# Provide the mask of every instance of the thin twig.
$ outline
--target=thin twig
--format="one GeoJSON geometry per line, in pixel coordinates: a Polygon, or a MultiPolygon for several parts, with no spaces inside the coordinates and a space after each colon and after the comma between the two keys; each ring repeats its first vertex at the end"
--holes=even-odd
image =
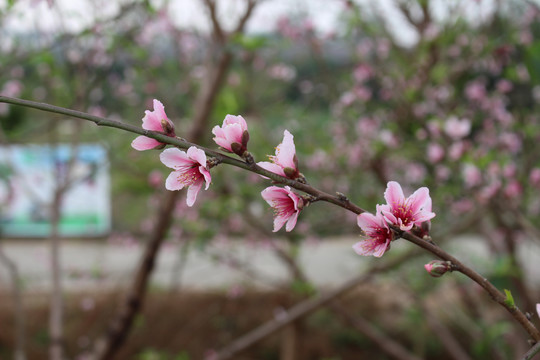
{"type": "Polygon", "coordinates": [[[346,209],[358,214],[366,211],[349,201],[338,196],[334,196],[319,190],[311,186],[273,173],[262,168],[255,164],[251,165],[245,162],[224,154],[178,138],[174,138],[161,133],[156,132],[143,129],[139,127],[114,120],[100,117],[77,111],[43,103],[20,99],[0,96],[0,102],[23,106],[49,112],[56,113],[90,121],[99,126],[111,127],[156,139],[160,142],[176,146],[183,149],[187,149],[192,146],[200,148],[209,156],[217,158],[219,162],[237,167],[253,172],[271,179],[272,181],[295,188],[313,196],[320,200],[332,203],[346,209]]]}
{"type": "Polygon", "coordinates": [[[536,354],[540,353],[540,342],[538,342],[523,356],[521,360],[531,360],[536,354]]]}
{"type": "Polygon", "coordinates": [[[439,247],[412,234],[407,232],[400,232],[399,229],[393,229],[399,232],[401,237],[415,244],[437,256],[441,259],[452,262],[453,271],[457,271],[462,273],[481,286],[492,298],[495,301],[505,308],[521,325],[535,341],[540,341],[540,331],[533,325],[516,305],[508,302],[506,296],[495,287],[489,280],[470,268],[454,257],[443,250],[439,247]]]}

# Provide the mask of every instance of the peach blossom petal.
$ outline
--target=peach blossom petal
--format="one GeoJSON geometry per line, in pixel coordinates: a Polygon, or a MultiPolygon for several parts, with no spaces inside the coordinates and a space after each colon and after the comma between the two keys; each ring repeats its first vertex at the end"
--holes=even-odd
{"type": "Polygon", "coordinates": [[[148,150],[153,149],[161,145],[162,143],[152,138],[151,138],[144,136],[139,136],[133,140],[131,144],[132,147],[137,150],[140,151],[148,150]]]}

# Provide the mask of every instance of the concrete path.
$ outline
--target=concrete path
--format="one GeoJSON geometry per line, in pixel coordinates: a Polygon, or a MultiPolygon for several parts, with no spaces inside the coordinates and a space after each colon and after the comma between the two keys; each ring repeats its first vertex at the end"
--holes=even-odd
{"type": "MultiPolygon", "coordinates": [[[[210,245],[204,252],[194,249],[189,251],[182,266],[182,271],[178,271],[181,247],[169,245],[164,246],[158,258],[157,266],[152,277],[151,285],[166,288],[174,284],[196,289],[231,289],[242,286],[254,286],[262,288],[271,288],[288,278],[287,269],[275,253],[271,246],[251,246],[235,242],[210,245]],[[243,266],[245,271],[238,270],[243,266]]],[[[94,290],[128,285],[141,257],[142,247],[131,243],[118,243],[114,244],[89,240],[63,241],[61,253],[64,287],[69,290],[94,290]]],[[[333,287],[355,276],[371,262],[378,259],[357,256],[350,247],[359,239],[352,237],[332,239],[303,245],[300,254],[300,261],[309,279],[319,286],[333,287]]],[[[12,240],[0,243],[5,254],[16,263],[22,275],[26,291],[45,291],[50,287],[49,264],[48,260],[49,250],[46,240],[12,240]]],[[[457,239],[444,247],[475,268],[484,273],[493,266],[493,260],[481,242],[469,237],[457,239]]],[[[520,252],[522,260],[526,266],[531,281],[536,285],[540,285],[540,243],[527,243],[521,247],[520,252]]],[[[9,288],[9,277],[5,266],[0,263],[0,288],[9,288]]],[[[403,251],[413,245],[398,241],[392,245],[392,252],[403,251]]],[[[413,265],[419,268],[419,276],[426,276],[422,265],[432,258],[427,257],[416,261],[413,265]]]]}

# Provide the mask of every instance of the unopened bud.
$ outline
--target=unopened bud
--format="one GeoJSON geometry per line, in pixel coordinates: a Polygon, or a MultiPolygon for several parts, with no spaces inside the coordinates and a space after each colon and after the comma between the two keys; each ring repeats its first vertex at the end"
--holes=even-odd
{"type": "Polygon", "coordinates": [[[415,225],[411,231],[413,234],[421,238],[429,238],[430,231],[431,227],[431,221],[427,220],[429,221],[422,222],[420,226],[415,225]]]}
{"type": "Polygon", "coordinates": [[[242,134],[242,139],[241,139],[243,147],[246,149],[247,149],[247,144],[250,138],[248,130],[244,130],[244,132],[242,134]]]}
{"type": "Polygon", "coordinates": [[[451,270],[451,263],[447,261],[439,260],[432,260],[427,264],[423,265],[428,273],[433,277],[440,277],[446,273],[447,271],[451,270]]]}
{"type": "Polygon", "coordinates": [[[245,148],[242,144],[236,142],[232,142],[234,143],[231,143],[231,148],[232,152],[238,155],[238,156],[242,156],[246,149],[245,148]]]}
{"type": "Polygon", "coordinates": [[[283,170],[287,178],[294,179],[298,178],[299,174],[298,170],[289,167],[285,167],[283,170]]]}
{"type": "Polygon", "coordinates": [[[175,135],[174,130],[174,125],[170,122],[165,119],[161,119],[161,125],[164,132],[166,134],[170,136],[174,136],[175,135]]]}

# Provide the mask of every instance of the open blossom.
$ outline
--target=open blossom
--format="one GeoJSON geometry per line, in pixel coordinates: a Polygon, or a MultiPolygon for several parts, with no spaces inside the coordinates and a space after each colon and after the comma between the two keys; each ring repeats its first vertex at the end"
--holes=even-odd
{"type": "Polygon", "coordinates": [[[287,130],[285,130],[283,141],[276,147],[276,156],[268,156],[272,162],[259,162],[256,164],[264,169],[279,175],[293,179],[300,177],[300,174],[298,170],[298,160],[296,154],[295,145],[293,139],[293,135],[287,130]]]}
{"type": "Polygon", "coordinates": [[[197,148],[192,146],[185,152],[176,148],[170,148],[163,151],[160,155],[160,159],[163,164],[175,170],[166,178],[166,190],[180,190],[185,187],[188,187],[187,194],[187,205],[191,207],[194,203],[198,193],[201,189],[204,183],[206,183],[205,191],[209,187],[211,180],[211,176],[206,166],[206,156],[203,150],[197,148]]]}
{"type": "Polygon", "coordinates": [[[415,225],[419,226],[424,222],[429,220],[435,217],[435,213],[431,212],[431,199],[429,195],[429,189],[425,187],[420,188],[406,199],[400,184],[394,181],[390,181],[387,186],[384,196],[388,204],[378,206],[379,210],[387,221],[392,224],[399,226],[401,230],[408,231],[415,225]]]}
{"type": "MultiPolygon", "coordinates": [[[[142,127],[146,130],[160,132],[172,137],[175,137],[174,127],[173,123],[168,118],[164,110],[163,104],[159,101],[154,99],[153,102],[154,111],[145,110],[145,115],[142,120],[143,122],[142,127]]],[[[164,144],[155,139],[144,136],[140,136],[133,140],[131,146],[135,149],[140,151],[158,148],[164,145],[164,144]]]]}
{"type": "Polygon", "coordinates": [[[263,198],[274,210],[274,227],[273,232],[276,232],[282,228],[286,222],[286,231],[289,232],[293,229],[296,224],[299,213],[304,208],[304,201],[287,186],[283,188],[275,186],[271,186],[263,190],[261,194],[263,198]]]}
{"type": "Polygon", "coordinates": [[[249,139],[249,135],[245,119],[241,116],[227,115],[224,120],[222,127],[216,126],[212,129],[212,133],[216,136],[213,139],[218,145],[227,151],[234,153],[240,156],[247,150],[247,144],[249,139]]]}
{"type": "Polygon", "coordinates": [[[384,218],[379,212],[375,215],[368,213],[363,213],[357,216],[357,221],[358,225],[366,234],[366,239],[356,243],[353,246],[354,251],[359,255],[381,257],[390,247],[390,243],[393,237],[391,232],[384,218]]]}

